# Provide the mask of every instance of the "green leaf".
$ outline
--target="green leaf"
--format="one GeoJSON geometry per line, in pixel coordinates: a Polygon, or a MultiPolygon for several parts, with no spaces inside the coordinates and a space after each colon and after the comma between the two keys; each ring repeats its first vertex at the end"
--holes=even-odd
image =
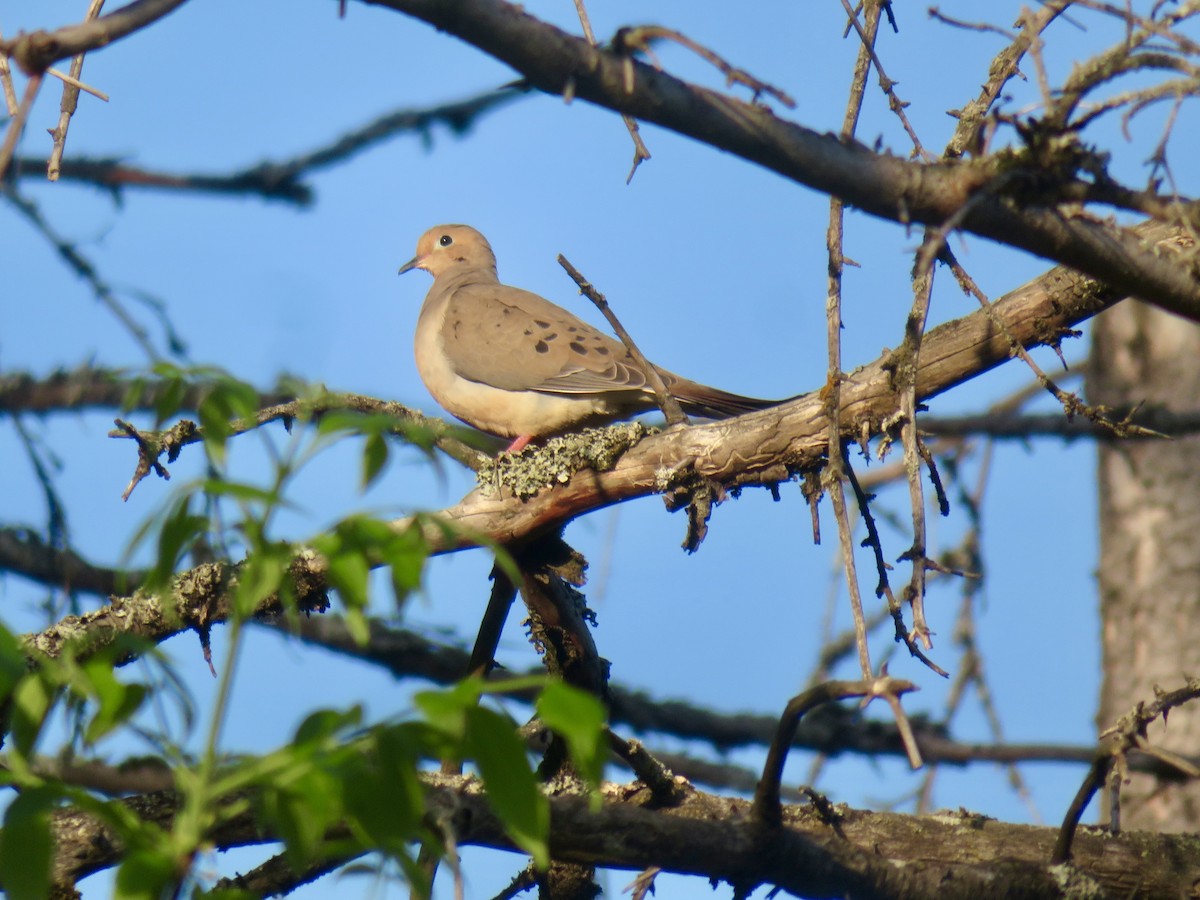
{"type": "Polygon", "coordinates": [[[154,564],[147,577],[146,588],[151,591],[160,590],[168,585],[178,562],[184,553],[198,537],[208,530],[208,521],[205,516],[191,514],[191,494],[179,499],[163,521],[159,534],[157,555],[154,564]]]}
{"type": "Polygon", "coordinates": [[[140,684],[125,684],[118,680],[112,668],[112,660],[99,656],[86,662],[81,669],[87,685],[89,694],[97,702],[97,709],[86,727],[85,740],[93,744],[134,715],[148,694],[147,688],[140,684]]]}
{"type": "Polygon", "coordinates": [[[525,745],[510,720],[488,709],[477,707],[467,711],[466,746],[482,776],[489,804],[503,823],[513,841],[530,855],[539,869],[544,870],[548,865],[549,804],[528,761],[525,745]]]}
{"type": "Polygon", "coordinates": [[[420,759],[442,754],[441,737],[422,723],[406,722],[401,724],[373,729],[370,735],[368,752],[354,756],[345,768],[344,797],[347,826],[364,846],[373,846],[387,853],[399,862],[410,879],[417,878],[414,888],[423,897],[418,884],[428,881],[412,864],[411,843],[418,839],[435,853],[442,850],[425,826],[425,789],[418,776],[420,759]]]}
{"type": "Polygon", "coordinates": [[[54,844],[50,829],[50,812],[57,804],[57,792],[47,788],[25,789],[15,796],[5,812],[3,829],[0,833],[0,884],[9,900],[43,900],[49,893],[54,844]]]}
{"type": "Polygon", "coordinates": [[[466,727],[465,713],[476,705],[483,690],[483,682],[476,678],[468,678],[445,690],[418,692],[414,697],[414,703],[430,725],[459,741],[463,739],[466,727]]]}
{"type": "Polygon", "coordinates": [[[179,877],[176,865],[169,855],[163,851],[141,848],[130,851],[116,871],[114,894],[115,900],[159,900],[162,896],[172,894],[167,890],[176,883],[179,877]]]}
{"type": "Polygon", "coordinates": [[[361,489],[364,491],[372,485],[381,473],[389,458],[389,452],[386,440],[379,432],[368,435],[364,445],[363,458],[363,472],[361,489]]]}
{"type": "Polygon", "coordinates": [[[606,732],[606,711],[602,703],[593,695],[560,681],[552,681],[546,685],[536,704],[537,713],[546,726],[559,734],[566,742],[575,767],[593,790],[598,789],[608,752],[608,744],[606,732]]]}
{"type": "Polygon", "coordinates": [[[31,755],[46,718],[53,703],[56,691],[37,673],[32,673],[18,682],[12,694],[11,730],[14,746],[18,752],[27,757],[31,755]]]}
{"type": "Polygon", "coordinates": [[[225,444],[234,431],[234,420],[251,416],[256,410],[258,395],[252,386],[223,374],[213,384],[209,392],[199,405],[198,412],[203,431],[204,444],[211,458],[220,466],[225,460],[225,444]]]}
{"type": "Polygon", "coordinates": [[[368,606],[369,600],[369,584],[370,567],[365,555],[362,551],[356,548],[348,548],[328,558],[328,580],[338,591],[348,609],[361,610],[368,606]]]}
{"type": "Polygon", "coordinates": [[[343,808],[341,778],[310,764],[300,774],[292,773],[285,786],[263,785],[260,801],[260,807],[268,823],[274,825],[285,844],[287,857],[298,872],[314,860],[327,830],[342,818],[343,808]]]}
{"type": "Polygon", "coordinates": [[[180,410],[188,387],[187,382],[178,369],[173,368],[173,373],[163,375],[158,387],[158,392],[155,401],[155,408],[156,428],[160,427],[180,410]]]}
{"type": "Polygon", "coordinates": [[[273,506],[282,502],[276,490],[263,488],[253,484],[234,482],[222,479],[208,479],[203,482],[203,490],[208,494],[214,496],[226,496],[236,500],[240,500],[251,503],[256,502],[269,506],[273,506]]]}
{"type": "MultiPolygon", "coordinates": [[[[379,429],[372,426],[372,415],[348,410],[339,410],[323,414],[317,424],[317,430],[320,435],[330,435],[343,433],[356,434],[370,433],[379,429]]],[[[387,419],[382,416],[378,418],[387,419]]]]}
{"type": "Polygon", "coordinates": [[[262,601],[281,589],[291,557],[291,550],[287,545],[267,544],[257,548],[257,552],[249,557],[239,572],[234,605],[238,613],[245,617],[252,615],[262,601]]]}
{"type": "Polygon", "coordinates": [[[401,531],[392,530],[392,537],[384,547],[384,560],[390,566],[392,587],[398,610],[402,608],[410,593],[420,587],[425,562],[429,553],[429,548],[423,532],[415,521],[401,531]]]}
{"type": "Polygon", "coordinates": [[[8,697],[16,684],[28,671],[28,665],[26,655],[17,637],[0,623],[0,701],[8,697]]]}
{"type": "Polygon", "coordinates": [[[315,744],[352,729],[360,727],[363,719],[362,707],[357,704],[346,710],[318,710],[308,715],[297,729],[293,738],[292,746],[315,744]]]}

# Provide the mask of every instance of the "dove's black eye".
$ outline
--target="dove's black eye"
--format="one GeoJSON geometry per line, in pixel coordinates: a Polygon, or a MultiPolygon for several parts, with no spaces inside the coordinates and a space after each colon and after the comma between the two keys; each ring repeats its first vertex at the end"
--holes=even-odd
{"type": "Polygon", "coordinates": [[[443,247],[447,247],[453,244],[453,240],[451,236],[447,235],[442,235],[439,240],[439,245],[443,247]]]}

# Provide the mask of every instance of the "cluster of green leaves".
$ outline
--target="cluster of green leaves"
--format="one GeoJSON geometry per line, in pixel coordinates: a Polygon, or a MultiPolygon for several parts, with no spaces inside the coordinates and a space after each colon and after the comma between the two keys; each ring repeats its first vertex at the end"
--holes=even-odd
{"type": "MultiPolygon", "coordinates": [[[[175,789],[174,814],[166,825],[142,819],[119,799],[104,799],[49,775],[37,762],[36,749],[55,704],[69,700],[88,704],[86,746],[131,723],[150,693],[146,685],[119,680],[113,665],[124,655],[149,648],[124,645],[87,657],[69,649],[56,659],[42,659],[32,666],[19,640],[0,627],[0,692],[8,710],[11,737],[0,782],[18,792],[7,808],[0,834],[0,886],[12,900],[44,898],[50,890],[54,849],[53,814],[68,805],[104,824],[125,850],[116,873],[117,896],[154,899],[190,882],[192,862],[224,828],[248,813],[255,813],[254,841],[282,840],[289,863],[298,871],[327,859],[351,858],[370,851],[396,861],[420,893],[429,888],[415,855],[422,845],[440,854],[446,845],[426,816],[421,768],[432,760],[455,759],[473,764],[482,779],[489,804],[517,846],[529,853],[540,867],[548,865],[548,807],[515,722],[479,701],[494,689],[474,678],[445,690],[423,692],[416,697],[416,716],[402,722],[365,726],[361,709],[323,710],[309,715],[286,744],[265,755],[194,760],[170,759],[175,789]]],[[[576,768],[596,790],[601,775],[606,744],[603,708],[595,698],[559,682],[528,679],[505,685],[505,691],[542,687],[537,707],[541,720],[564,737],[576,768]]],[[[221,897],[243,896],[237,891],[222,890],[221,897]]]]}
{"type": "MultiPolygon", "coordinates": [[[[47,896],[52,858],[51,812],[67,802],[112,824],[129,822],[128,810],[111,808],[88,793],[42,773],[36,753],[54,711],[62,703],[72,703],[85,710],[82,744],[86,750],[117,730],[126,726],[151,694],[147,684],[123,681],[116,676],[116,665],[133,655],[151,655],[156,649],[127,634],[99,652],[89,653],[86,646],[67,645],[57,658],[39,658],[35,664],[18,638],[0,625],[0,704],[8,734],[4,766],[0,771],[0,784],[18,791],[6,808],[0,836],[0,886],[14,900],[47,896]]],[[[137,846],[136,827],[129,834],[128,846],[137,846]]]]}
{"type": "MultiPolygon", "coordinates": [[[[282,452],[268,442],[273,468],[267,485],[232,479],[227,472],[229,439],[253,422],[259,397],[252,386],[214,368],[186,369],[166,363],[155,366],[153,388],[156,429],[178,414],[189,394],[200,391],[197,410],[209,476],[179,486],[173,497],[136,535],[130,550],[156,538],[155,560],[144,587],[153,592],[166,590],[186,555],[203,542],[221,549],[225,558],[245,557],[240,571],[234,612],[242,617],[252,614],[258,602],[278,592],[288,607],[286,570],[296,550],[291,542],[271,538],[271,522],[278,510],[291,507],[286,498],[291,483],[313,457],[335,443],[348,438],[362,439],[361,488],[364,492],[378,480],[390,457],[388,438],[398,439],[430,455],[435,437],[429,429],[384,415],[342,411],[323,414],[307,441],[297,432],[282,452]],[[232,504],[234,515],[220,513],[232,504]]],[[[348,624],[357,639],[365,641],[371,569],[388,566],[397,609],[419,585],[428,549],[420,526],[398,530],[385,520],[357,514],[340,521],[309,543],[327,559],[329,580],[345,604],[348,624]]],[[[138,379],[129,391],[128,402],[133,403],[151,384],[138,379]]],[[[305,396],[315,404],[325,394],[317,390],[305,396]]]]}
{"type": "MultiPolygon", "coordinates": [[[[127,636],[98,651],[84,643],[69,645],[54,659],[38,656],[0,625],[0,717],[9,734],[0,785],[14,791],[0,828],[0,887],[15,900],[45,897],[51,886],[56,814],[67,806],[102,823],[123,850],[116,874],[117,896],[154,898],[198,886],[193,873],[195,859],[245,816],[253,816],[257,830],[241,840],[283,842],[288,860],[298,870],[325,860],[375,853],[395,862],[419,891],[429,888],[415,855],[421,846],[439,854],[447,845],[426,814],[422,770],[437,760],[459,760],[477,771],[491,807],[513,841],[541,866],[548,865],[548,805],[516,724],[484,696],[497,690],[478,680],[416,695],[414,714],[399,722],[366,723],[360,707],[309,714],[288,742],[268,753],[235,757],[222,747],[221,739],[246,623],[269,597],[295,612],[288,574],[297,546],[276,536],[273,522],[296,475],[312,456],[339,439],[362,439],[362,488],[373,485],[389,460],[388,438],[397,435],[427,452],[433,435],[387,417],[345,413],[329,414],[270,454],[273,465],[264,485],[231,479],[228,474],[228,442],[256,414],[257,392],[223,372],[162,366],[155,369],[156,426],[167,422],[200,387],[199,413],[207,475],[178,487],[133,543],[153,547],[153,562],[142,590],[168,598],[187,557],[203,547],[237,563],[223,643],[228,647],[203,748],[198,753],[146,728],[147,702],[164,684],[133,681],[120,666],[133,658],[164,660],[153,645],[127,636]],[[76,709],[79,726],[71,752],[87,757],[100,755],[102,741],[121,735],[148,740],[171,774],[174,787],[158,822],[136,814],[130,803],[97,795],[56,776],[38,747],[48,742],[56,710],[76,709]]],[[[422,515],[404,527],[358,513],[341,520],[307,544],[324,557],[328,582],[341,598],[347,624],[358,641],[368,640],[371,570],[387,566],[397,610],[421,582],[429,529],[449,527],[422,515]]],[[[540,689],[538,716],[565,740],[575,767],[596,792],[605,758],[604,711],[596,699],[565,685],[532,679],[504,685],[504,690],[540,689]]],[[[497,560],[516,578],[511,561],[498,550],[497,560]]]]}

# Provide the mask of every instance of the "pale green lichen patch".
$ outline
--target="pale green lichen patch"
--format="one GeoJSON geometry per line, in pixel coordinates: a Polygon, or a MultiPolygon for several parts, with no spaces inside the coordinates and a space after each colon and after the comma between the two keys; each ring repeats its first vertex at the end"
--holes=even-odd
{"type": "Polygon", "coordinates": [[[1097,900],[1107,895],[1099,883],[1078,869],[1068,864],[1059,864],[1049,868],[1049,873],[1059,889],[1064,900],[1097,900]]]}
{"type": "Polygon", "coordinates": [[[544,445],[526,448],[517,454],[502,453],[481,467],[477,473],[478,484],[485,493],[494,496],[502,488],[523,499],[535,496],[540,490],[568,482],[574,473],[583,469],[602,471],[611,469],[623,453],[654,431],[639,422],[627,422],[605,427],[588,429],[548,440],[544,445]]]}

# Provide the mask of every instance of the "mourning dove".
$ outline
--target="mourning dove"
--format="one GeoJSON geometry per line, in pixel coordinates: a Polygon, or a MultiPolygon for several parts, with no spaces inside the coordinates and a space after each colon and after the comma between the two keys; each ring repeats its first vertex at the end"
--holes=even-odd
{"type": "MultiPolygon", "coordinates": [[[[499,282],[494,253],[483,235],[469,226],[452,224],[433,227],[419,238],[415,257],[400,268],[400,274],[421,268],[435,279],[422,305],[415,333],[415,356],[418,372],[431,395],[448,413],[483,431],[514,440],[508,450],[514,453],[532,440],[557,435],[582,427],[614,421],[656,407],[653,391],[625,346],[543,297],[499,282]]],[[[663,382],[685,412],[706,418],[726,418],[769,406],[777,402],[744,397],[705,386],[655,367],[663,382]]]]}

